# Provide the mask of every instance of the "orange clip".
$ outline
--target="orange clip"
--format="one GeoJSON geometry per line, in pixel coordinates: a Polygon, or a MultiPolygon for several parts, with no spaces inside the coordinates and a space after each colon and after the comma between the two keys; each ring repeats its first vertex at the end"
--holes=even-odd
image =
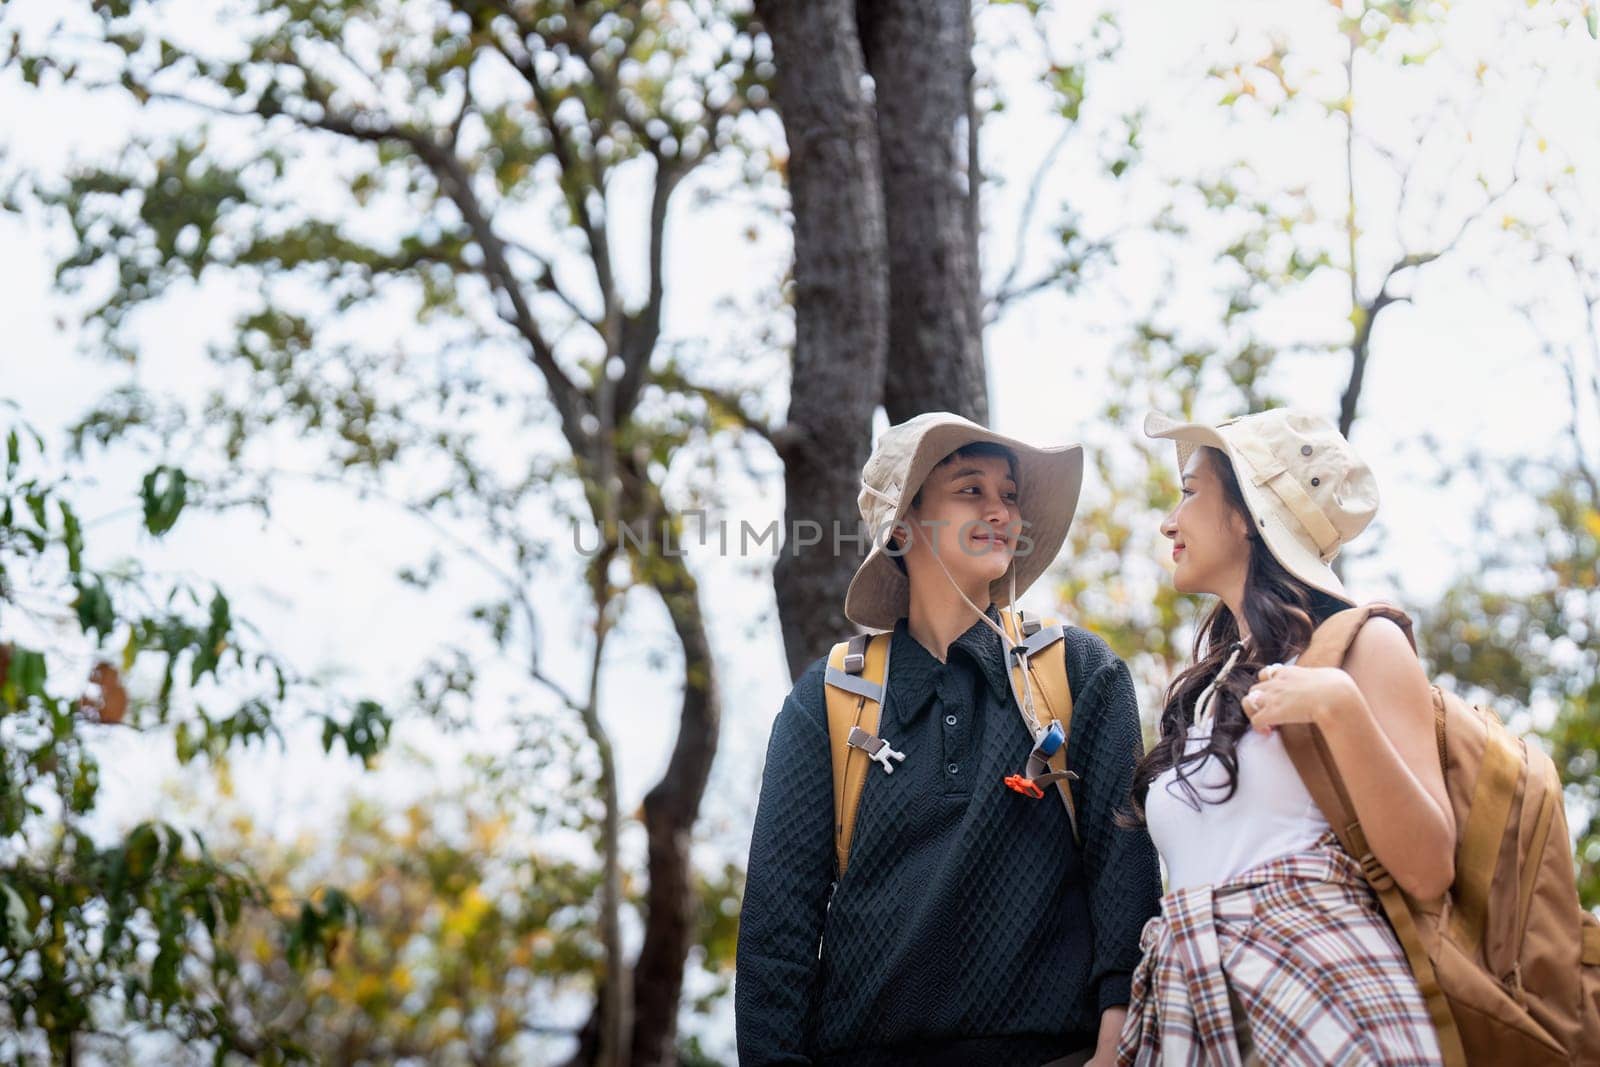
{"type": "Polygon", "coordinates": [[[1020,774],[1016,774],[1005,777],[1004,784],[1016,792],[1038,799],[1042,798],[1044,794],[1042,790],[1032,779],[1020,774]]]}

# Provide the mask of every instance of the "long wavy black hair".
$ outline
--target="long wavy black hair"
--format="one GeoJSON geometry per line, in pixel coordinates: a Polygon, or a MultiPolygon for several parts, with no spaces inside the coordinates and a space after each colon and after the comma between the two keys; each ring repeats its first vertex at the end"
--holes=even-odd
{"type": "Polygon", "coordinates": [[[1289,660],[1305,649],[1316,626],[1333,614],[1354,605],[1313,588],[1287,571],[1268,550],[1248,512],[1232,463],[1220,449],[1201,447],[1223,486],[1226,502],[1244,518],[1250,529],[1250,555],[1242,605],[1251,636],[1227,677],[1218,680],[1210,703],[1214,723],[1208,745],[1186,754],[1187,731],[1194,720],[1196,701],[1240,643],[1238,619],[1220,598],[1197,629],[1191,665],[1176,676],[1166,694],[1158,742],[1136,766],[1132,782],[1133,822],[1143,823],[1148,789],[1155,778],[1170,768],[1176,768],[1177,783],[1196,810],[1203,801],[1189,777],[1207,759],[1216,758],[1227,773],[1226,792],[1205,799],[1218,804],[1234,796],[1238,783],[1237,744],[1250,725],[1241,703],[1263,665],[1289,660]]]}

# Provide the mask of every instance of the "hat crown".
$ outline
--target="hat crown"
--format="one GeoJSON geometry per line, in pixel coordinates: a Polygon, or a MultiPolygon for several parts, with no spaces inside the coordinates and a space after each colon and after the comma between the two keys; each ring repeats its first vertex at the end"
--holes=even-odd
{"type": "MultiPolygon", "coordinates": [[[[1316,413],[1288,408],[1270,410],[1234,419],[1218,428],[1229,441],[1242,445],[1235,456],[1251,470],[1238,472],[1264,485],[1270,482],[1280,469],[1301,489],[1314,507],[1338,534],[1336,545],[1315,545],[1324,561],[1334,558],[1342,546],[1363,532],[1375,516],[1379,500],[1374,473],[1330,420],[1316,413]],[[1271,456],[1270,464],[1260,462],[1264,456],[1271,456]]],[[[1315,538],[1307,531],[1308,544],[1315,544],[1315,538]]]]}
{"type": "Polygon", "coordinates": [[[1332,422],[1317,414],[1291,408],[1278,408],[1213,423],[1177,420],[1155,411],[1146,414],[1145,435],[1174,441],[1180,470],[1185,469],[1197,448],[1211,447],[1227,455],[1260,540],[1285,569],[1314,588],[1348,601],[1343,582],[1329,565],[1343,546],[1367,528],[1377,512],[1379,496],[1374,474],[1332,422]]]}
{"type": "Polygon", "coordinates": [[[940,460],[967,446],[981,442],[1005,448],[1012,454],[1024,534],[1006,576],[991,582],[990,602],[1003,605],[1022,593],[1046,570],[1065,540],[1077,503],[1083,475],[1082,447],[1077,445],[1038,447],[991,430],[952,412],[925,412],[881,432],[861,471],[857,505],[872,545],[852,579],[846,595],[845,613],[855,624],[875,629],[889,629],[909,609],[909,574],[894,565],[887,552],[898,519],[905,515],[928,473],[940,460]]]}

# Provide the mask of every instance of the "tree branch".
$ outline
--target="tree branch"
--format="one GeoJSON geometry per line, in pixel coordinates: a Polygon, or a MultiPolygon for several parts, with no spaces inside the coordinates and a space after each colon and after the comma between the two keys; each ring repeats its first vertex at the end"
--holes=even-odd
{"type": "Polygon", "coordinates": [[[448,129],[446,144],[449,150],[454,152],[458,146],[462,127],[471,110],[473,102],[472,77],[473,63],[469,61],[462,70],[462,99],[460,108],[448,129]]]}
{"type": "Polygon", "coordinates": [[[664,255],[665,229],[670,198],[684,172],[653,148],[651,152],[656,164],[656,176],[653,184],[649,231],[648,269],[649,285],[647,302],[641,311],[624,319],[620,354],[623,361],[623,372],[615,384],[614,410],[619,419],[627,417],[632,412],[648,370],[649,361],[659,339],[664,290],[664,255]]]}
{"type": "MultiPolygon", "coordinates": [[[[488,7],[511,21],[518,31],[518,47],[514,50],[497,34],[491,36],[494,47],[530,87],[540,120],[551,140],[551,151],[562,172],[562,185],[575,221],[587,240],[604,306],[603,319],[609,330],[616,317],[618,296],[611,264],[603,207],[598,218],[591,213],[581,178],[581,167],[555,114],[557,105],[548,87],[538,73],[527,41],[538,38],[536,29],[524,21],[507,3],[491,2],[488,7]]],[[[605,195],[605,174],[597,150],[592,160],[593,180],[591,184],[603,199],[605,195]]],[[[607,336],[607,351],[615,351],[616,336],[607,336]]]]}
{"type": "Polygon", "coordinates": [[[486,216],[472,187],[470,177],[456,154],[427,139],[419,139],[413,146],[460,212],[484,254],[486,273],[492,288],[498,288],[510,306],[501,310],[501,317],[515,327],[528,344],[532,360],[546,380],[547,389],[560,415],[564,434],[577,455],[588,456],[593,452],[589,433],[583,427],[583,416],[589,413],[588,394],[568,377],[556,361],[552,347],[545,339],[531,311],[519,280],[507,260],[505,245],[486,216]]]}
{"type": "Polygon", "coordinates": [[[763,419],[749,412],[737,396],[713,387],[690,382],[675,370],[663,370],[654,373],[652,380],[671,392],[700,397],[706,403],[709,414],[732,422],[744,429],[757,434],[769,442],[780,454],[788,444],[788,436],[782,428],[773,427],[763,419]]]}
{"type": "MultiPolygon", "coordinates": [[[[1013,286],[1022,265],[1028,236],[1042,189],[1043,182],[1058,156],[1072,136],[1073,128],[1070,124],[1061,133],[1046,153],[1031,179],[1017,226],[1013,260],[1007,272],[998,285],[992,300],[998,305],[1013,298],[1016,293],[1013,286]]],[[[1043,284],[1037,282],[1025,288],[1025,292],[1035,291],[1054,278],[1050,278],[1043,284]]]]}

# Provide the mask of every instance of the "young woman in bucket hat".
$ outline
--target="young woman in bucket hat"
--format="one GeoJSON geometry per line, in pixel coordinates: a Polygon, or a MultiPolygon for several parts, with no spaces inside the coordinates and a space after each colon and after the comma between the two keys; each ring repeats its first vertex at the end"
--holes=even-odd
{"type": "Polygon", "coordinates": [[[828,664],[821,659],[802,674],[773,724],[750,852],[738,945],[735,996],[740,1064],[1021,1064],[1111,1062],[1126,1006],[1139,935],[1160,894],[1158,863],[1146,833],[1115,824],[1141,748],[1134,692],[1126,667],[1099,638],[1072,627],[1059,642],[1075,704],[1067,755],[1081,847],[1064,805],[1006,788],[1034,747],[1007,669],[1014,641],[1000,615],[1048,567],[1066,538],[1082,480],[1080,448],[1036,448],[947,413],[930,413],[888,428],[863,469],[859,506],[873,540],[846,596],[845,613],[861,627],[890,633],[878,732],[898,759],[868,770],[844,875],[839,873],[825,688],[828,664]]]}
{"type": "Polygon", "coordinates": [[[1343,850],[1300,778],[1276,729],[1290,723],[1316,723],[1348,788],[1374,852],[1406,893],[1433,900],[1452,882],[1455,826],[1435,746],[1430,687],[1405,633],[1388,619],[1374,619],[1358,634],[1344,669],[1294,667],[1318,623],[1354,603],[1330,565],[1342,546],[1367,527],[1379,503],[1372,473],[1333,426],[1316,415],[1278,409],[1210,425],[1149,416],[1146,434],[1176,441],[1183,496],[1161,526],[1172,542],[1177,590],[1217,598],[1196,639],[1195,662],[1173,681],[1163,710],[1158,741],[1134,775],[1134,798],[1168,867],[1169,889],[1142,936],[1143,958],[1134,978],[1130,1011],[1118,1050],[1120,1064],[1435,1064],[1441,1055],[1428,1010],[1399,943],[1356,860],[1343,850]]]}

